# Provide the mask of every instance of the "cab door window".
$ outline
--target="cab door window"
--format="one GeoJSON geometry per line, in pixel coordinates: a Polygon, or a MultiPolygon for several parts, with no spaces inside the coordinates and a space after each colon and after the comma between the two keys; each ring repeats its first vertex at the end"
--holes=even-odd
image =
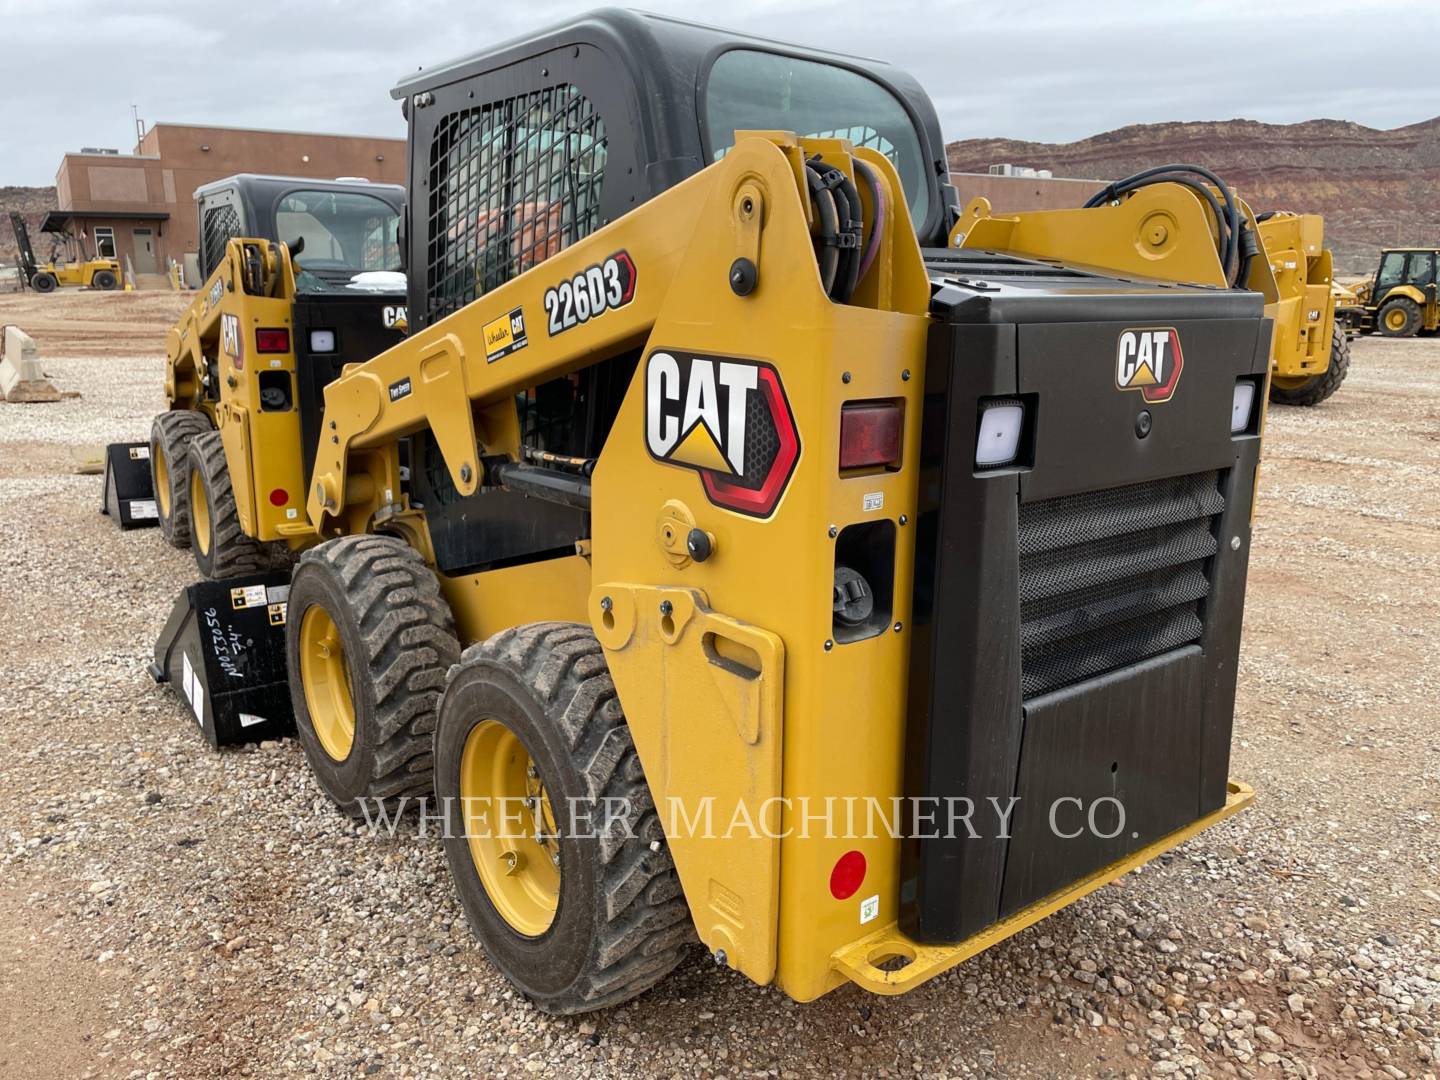
{"type": "Polygon", "coordinates": [[[1404,270],[1406,257],[1404,252],[1388,252],[1383,257],[1376,278],[1376,292],[1393,287],[1401,282],[1404,270]]]}
{"type": "Polygon", "coordinates": [[[1411,253],[1407,278],[1408,283],[1423,288],[1435,282],[1435,256],[1433,252],[1411,253]]]}

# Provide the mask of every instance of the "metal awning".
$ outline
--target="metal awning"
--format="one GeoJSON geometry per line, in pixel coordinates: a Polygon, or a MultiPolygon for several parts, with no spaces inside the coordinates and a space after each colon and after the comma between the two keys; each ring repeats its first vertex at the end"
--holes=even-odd
{"type": "Polygon", "coordinates": [[[73,219],[103,220],[167,221],[171,215],[164,212],[89,210],[51,210],[46,212],[38,231],[60,233],[66,231],[68,225],[73,219]]]}

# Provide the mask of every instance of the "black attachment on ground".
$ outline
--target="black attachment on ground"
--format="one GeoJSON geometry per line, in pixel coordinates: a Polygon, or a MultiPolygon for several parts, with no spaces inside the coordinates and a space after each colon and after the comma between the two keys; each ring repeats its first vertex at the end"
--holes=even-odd
{"type": "Polygon", "coordinates": [[[151,471],[150,446],[147,442],[109,444],[106,448],[104,478],[100,512],[110,517],[123,529],[153,527],[159,524],[151,471]]]}
{"type": "Polygon", "coordinates": [[[156,642],[150,674],[158,683],[169,682],[186,704],[208,742],[214,747],[282,737],[295,731],[287,678],[284,635],[290,575],[278,573],[197,583],[182,589],[156,642]]]}

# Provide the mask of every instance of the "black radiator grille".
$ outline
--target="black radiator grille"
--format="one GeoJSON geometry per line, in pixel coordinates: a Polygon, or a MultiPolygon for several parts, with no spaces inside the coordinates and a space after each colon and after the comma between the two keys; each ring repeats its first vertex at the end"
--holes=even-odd
{"type": "Polygon", "coordinates": [[[1208,594],[1210,560],[1216,552],[1215,518],[1225,509],[1217,472],[1213,471],[1020,505],[1019,517],[1022,689],[1027,699],[1200,640],[1203,630],[1203,600],[1208,594]]]}
{"type": "Polygon", "coordinates": [[[430,146],[425,260],[426,302],[424,321],[433,321],[455,311],[587,235],[600,225],[600,195],[607,155],[604,123],[589,100],[572,85],[558,85],[448,114],[438,124],[430,146]]]}

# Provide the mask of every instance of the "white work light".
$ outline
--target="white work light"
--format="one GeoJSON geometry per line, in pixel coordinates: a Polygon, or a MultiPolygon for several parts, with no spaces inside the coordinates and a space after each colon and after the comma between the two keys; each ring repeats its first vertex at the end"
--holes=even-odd
{"type": "Polygon", "coordinates": [[[1248,430],[1256,392],[1256,382],[1243,378],[1236,381],[1233,394],[1230,430],[1232,434],[1238,434],[1248,430]]]}
{"type": "Polygon", "coordinates": [[[311,329],[309,339],[309,345],[311,353],[330,353],[335,351],[335,331],[330,329],[311,329]]]}
{"type": "Polygon", "coordinates": [[[978,468],[993,468],[1013,462],[1017,456],[1024,422],[1024,408],[1021,402],[1013,400],[999,400],[992,403],[983,404],[979,422],[975,463],[978,468]]]}

